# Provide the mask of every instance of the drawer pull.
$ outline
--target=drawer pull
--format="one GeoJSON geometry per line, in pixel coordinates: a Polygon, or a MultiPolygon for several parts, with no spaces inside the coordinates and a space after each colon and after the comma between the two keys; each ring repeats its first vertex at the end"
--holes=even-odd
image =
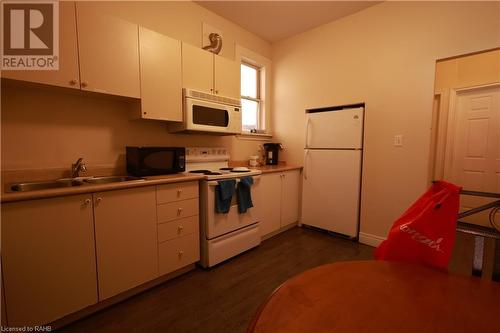
{"type": "Polygon", "coordinates": [[[179,225],[178,228],[178,232],[179,234],[182,233],[182,232],[184,228],[182,225],[179,225]]]}
{"type": "Polygon", "coordinates": [[[184,252],[183,251],[179,251],[178,254],[179,258],[183,256],[184,252]]]}
{"type": "Polygon", "coordinates": [[[177,190],[177,196],[180,197],[182,193],[182,189],[178,189],[180,190],[177,190]]]}
{"type": "Polygon", "coordinates": [[[178,208],[177,214],[179,217],[182,213],[183,209],[182,208],[178,208]]]}

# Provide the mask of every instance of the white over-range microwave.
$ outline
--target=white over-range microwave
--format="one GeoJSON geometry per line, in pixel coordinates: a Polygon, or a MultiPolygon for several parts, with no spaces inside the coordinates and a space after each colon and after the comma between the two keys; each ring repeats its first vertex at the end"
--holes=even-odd
{"type": "Polygon", "coordinates": [[[173,123],[169,124],[169,132],[202,132],[223,135],[241,134],[241,104],[240,100],[206,93],[189,89],[183,89],[183,123],[173,123]]]}

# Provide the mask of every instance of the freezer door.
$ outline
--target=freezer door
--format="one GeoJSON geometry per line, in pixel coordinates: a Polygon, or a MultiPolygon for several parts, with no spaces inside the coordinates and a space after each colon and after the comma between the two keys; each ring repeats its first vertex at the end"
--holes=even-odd
{"type": "Polygon", "coordinates": [[[358,149],[362,148],[363,122],[363,108],[355,108],[351,109],[347,109],[331,111],[306,113],[306,148],[335,148],[358,149]]]}
{"type": "Polygon", "coordinates": [[[357,150],[306,150],[305,155],[303,178],[302,218],[301,223],[353,237],[358,237],[359,199],[361,176],[361,151],[357,150]]]}

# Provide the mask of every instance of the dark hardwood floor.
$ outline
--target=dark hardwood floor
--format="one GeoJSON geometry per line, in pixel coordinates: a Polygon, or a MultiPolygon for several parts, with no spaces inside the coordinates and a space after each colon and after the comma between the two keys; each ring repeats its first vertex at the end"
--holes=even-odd
{"type": "Polygon", "coordinates": [[[372,259],[373,248],[368,246],[308,229],[296,227],[263,242],[258,248],[251,250],[209,270],[198,268],[186,274],[63,328],[58,332],[175,332],[232,333],[245,332],[247,325],[258,307],[272,291],[289,278],[310,268],[327,263],[346,260],[363,260],[372,259]]]}

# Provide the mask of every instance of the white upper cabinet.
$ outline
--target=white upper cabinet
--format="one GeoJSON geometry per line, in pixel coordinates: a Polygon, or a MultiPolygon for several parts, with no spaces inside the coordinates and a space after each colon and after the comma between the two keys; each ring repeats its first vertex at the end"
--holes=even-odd
{"type": "Polygon", "coordinates": [[[240,99],[240,65],[238,62],[234,61],[218,56],[214,56],[214,69],[215,75],[214,79],[215,83],[215,93],[223,96],[232,97],[236,99],[240,99]]]}
{"type": "Polygon", "coordinates": [[[139,66],[138,25],[101,13],[90,3],[78,2],[77,7],[78,41],[79,46],[81,89],[89,91],[137,98],[141,97],[139,66]]]}
{"type": "Polygon", "coordinates": [[[219,95],[240,100],[240,66],[239,62],[235,61],[215,55],[198,47],[196,47],[182,42],[182,71],[183,80],[182,87],[219,95]]]}
{"type": "Polygon", "coordinates": [[[170,121],[182,121],[182,84],[181,51],[181,42],[139,26],[140,71],[141,89],[141,117],[145,119],[150,119],[170,121]]]}
{"type": "Polygon", "coordinates": [[[182,42],[182,84],[184,88],[187,88],[210,93],[213,93],[213,87],[214,83],[213,78],[213,54],[197,47],[192,46],[182,42]]]}
{"type": "Polygon", "coordinates": [[[25,70],[13,71],[9,70],[0,72],[2,77],[12,79],[50,85],[71,88],[80,89],[79,67],[78,60],[78,54],[77,33],[75,11],[75,6],[74,2],[60,2],[59,5],[59,70],[25,70]]]}

